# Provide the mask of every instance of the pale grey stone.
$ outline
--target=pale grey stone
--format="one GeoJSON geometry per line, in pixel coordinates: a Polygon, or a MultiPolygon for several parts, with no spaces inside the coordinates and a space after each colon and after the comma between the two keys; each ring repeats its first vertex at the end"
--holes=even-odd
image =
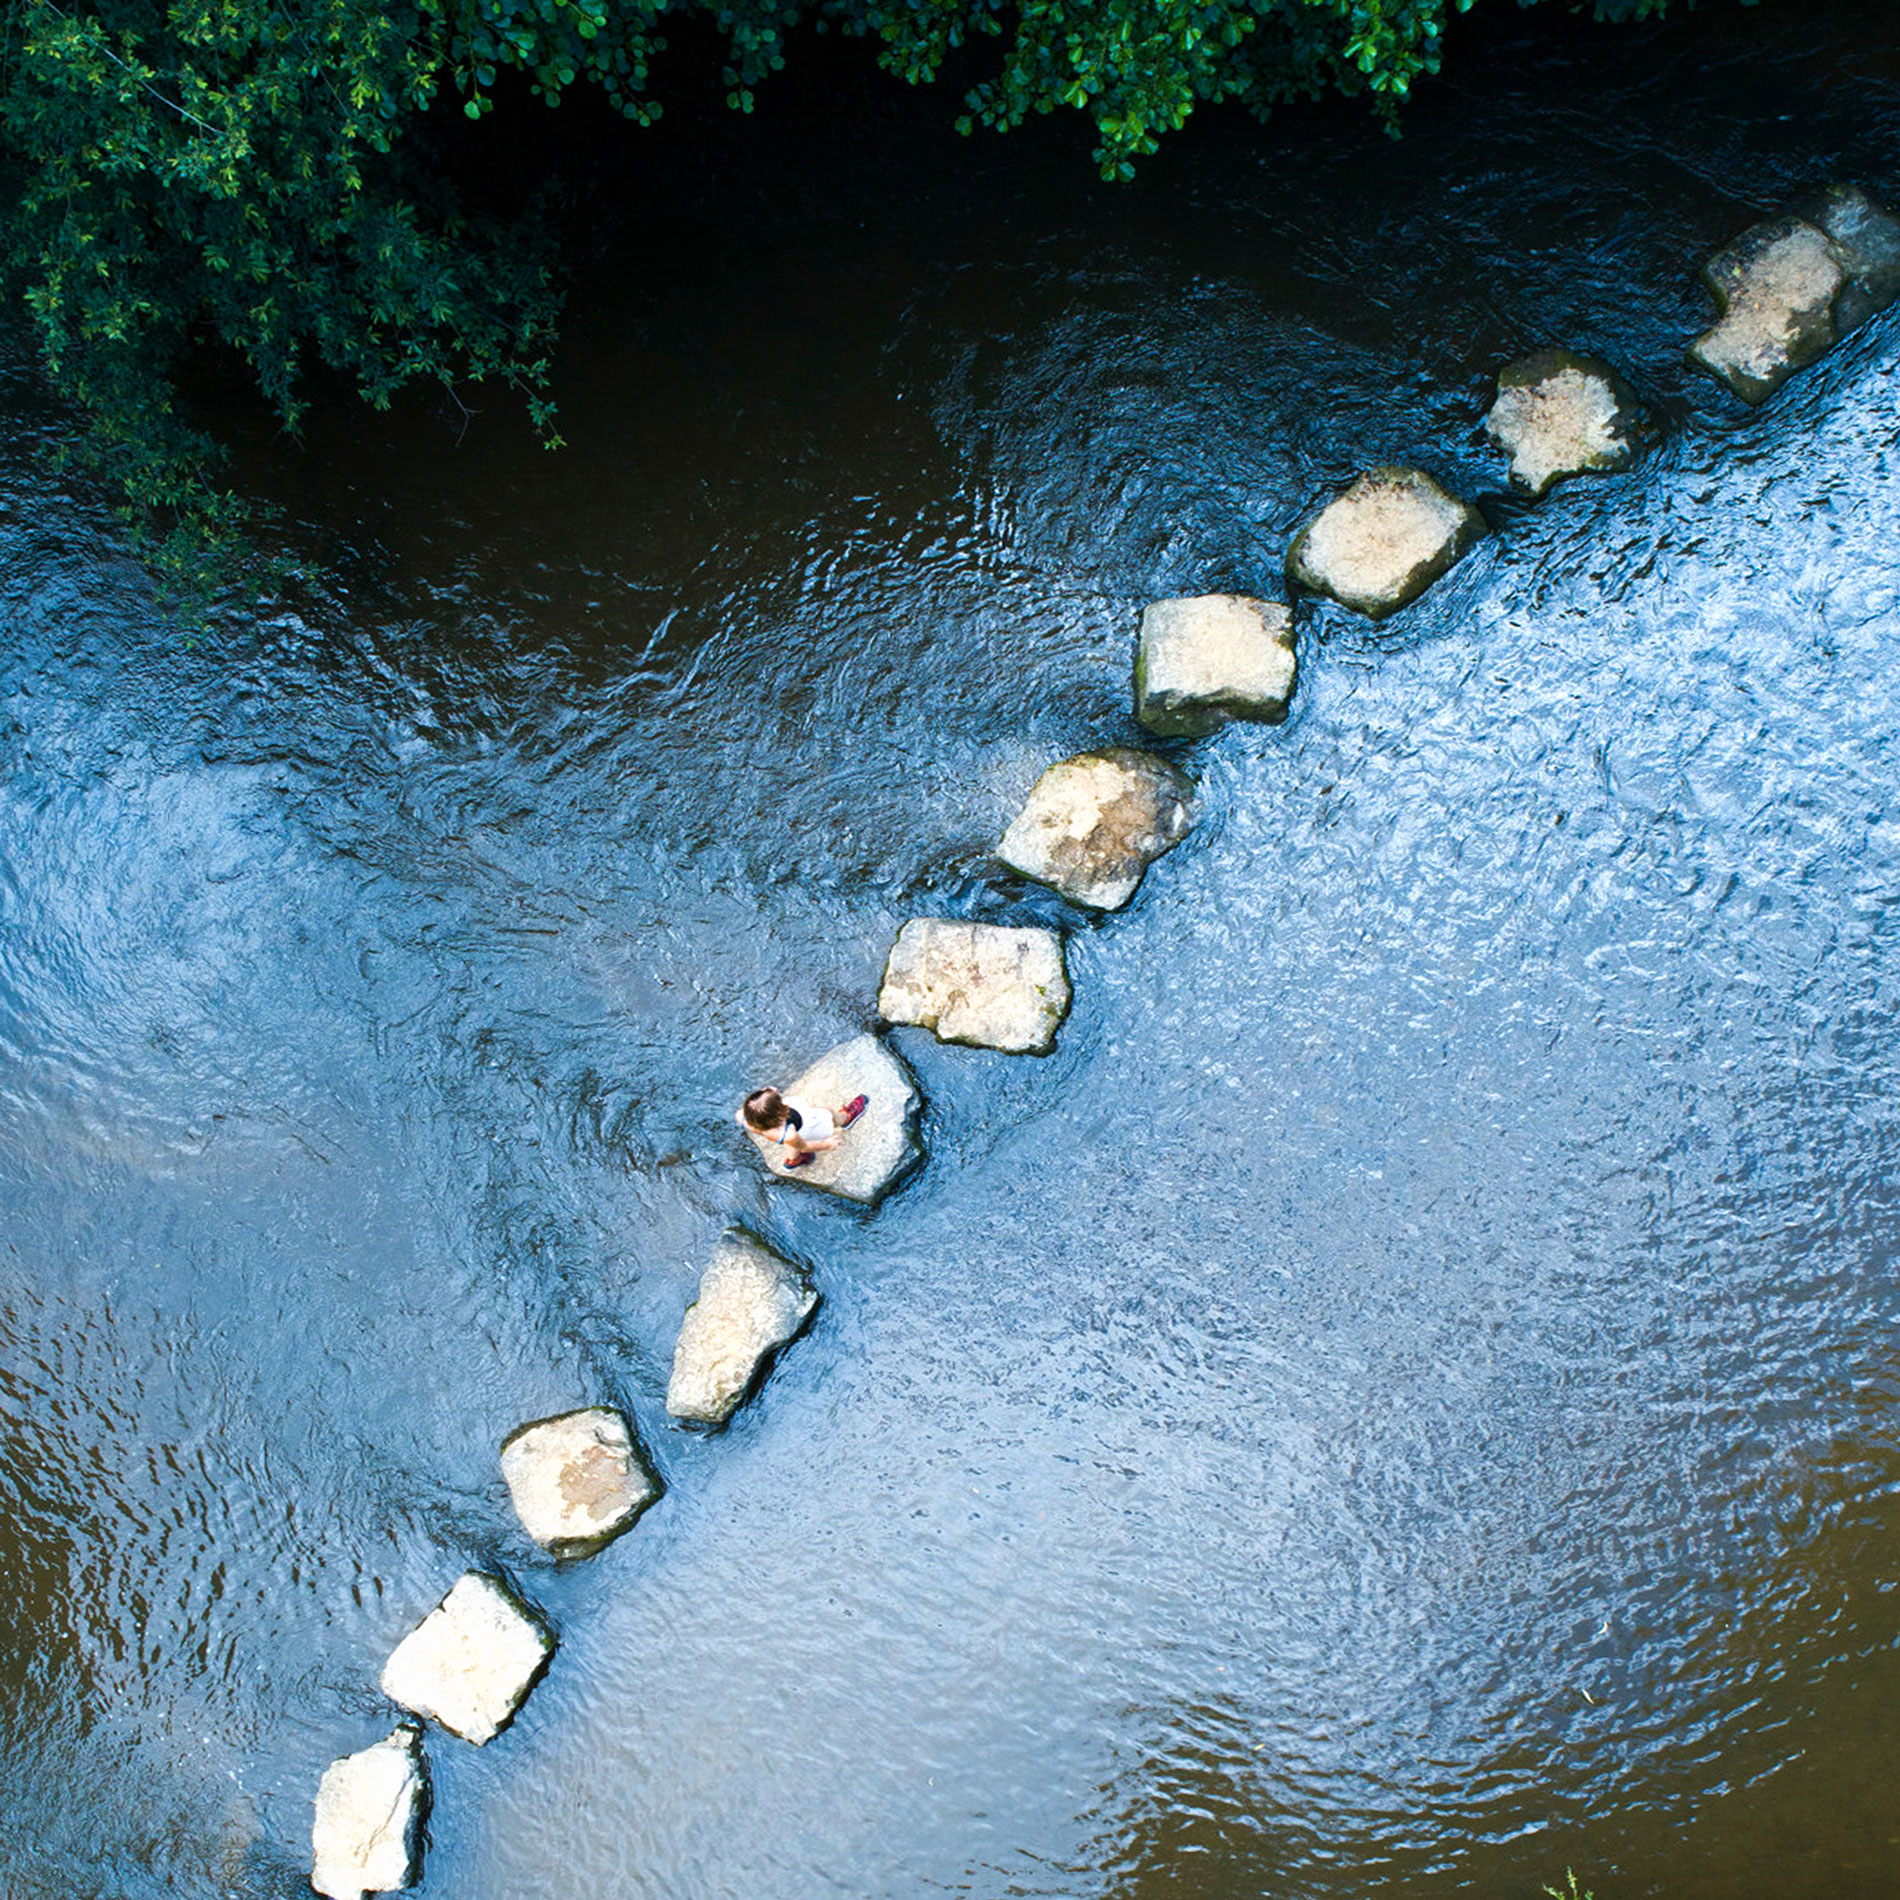
{"type": "Polygon", "coordinates": [[[1061,760],[1044,771],[998,846],[998,856],[1005,864],[1082,905],[1102,910],[1119,909],[1134,894],[1149,864],[1181,842],[1194,822],[1191,789],[1185,777],[1165,760],[1131,748],[1114,747],[1061,760]]]}
{"type": "Polygon", "coordinates": [[[593,1553],[626,1530],[659,1495],[661,1487],[645,1461],[626,1417],[614,1409],[596,1406],[525,1424],[510,1434],[501,1447],[500,1464],[518,1515],[529,1537],[558,1557],[571,1558],[593,1553]]]}
{"type": "Polygon", "coordinates": [[[908,1067],[876,1035],[864,1034],[834,1048],[783,1090],[782,1094],[834,1109],[864,1094],[869,1106],[844,1132],[841,1147],[819,1153],[811,1162],[787,1172],[784,1146],[746,1130],[756,1148],[776,1177],[866,1205],[875,1205],[923,1156],[916,1130],[921,1101],[908,1067]]]}
{"type": "Polygon", "coordinates": [[[1289,550],[1286,567],[1292,584],[1328,596],[1371,618],[1382,618],[1412,601],[1468,551],[1485,532],[1478,513],[1421,471],[1383,466],[1362,474],[1298,533],[1289,550]]]}
{"type": "Polygon", "coordinates": [[[1749,403],[1760,403],[1791,374],[1825,354],[1838,339],[1834,302],[1848,280],[1839,251],[1823,231],[1799,218],[1782,217],[1750,228],[1705,265],[1703,275],[1722,312],[1719,321],[1690,345],[1689,357],[1718,377],[1749,403]]]}
{"type": "Polygon", "coordinates": [[[1142,616],[1135,670],[1135,718],[1161,737],[1203,737],[1233,720],[1275,722],[1285,717],[1296,678],[1296,641],[1291,610],[1284,603],[1224,594],[1169,599],[1148,605],[1142,616]]]}
{"type": "Polygon", "coordinates": [[[392,1700],[476,1745],[484,1744],[508,1725],[540,1676],[556,1644],[547,1625],[498,1579],[474,1571],[460,1578],[445,1598],[393,1651],[382,1672],[381,1689],[392,1700]]]}
{"type": "Polygon", "coordinates": [[[723,1425],[743,1401],[772,1355],[798,1335],[818,1303],[805,1272],[748,1235],[736,1232],[723,1239],[703,1275],[695,1301],[688,1309],[678,1338],[667,1396],[668,1413],[685,1422],[713,1426],[723,1425]]]}
{"type": "Polygon", "coordinates": [[[1856,186],[1832,185],[1793,206],[1795,214],[1825,232],[1848,279],[1835,299],[1834,316],[1837,333],[1843,337],[1900,295],[1900,221],[1856,186]]]}
{"type": "Polygon", "coordinates": [[[1072,999],[1060,934],[1040,927],[1002,927],[956,920],[916,919],[903,925],[888,959],[877,1007],[886,1021],[930,1028],[940,1041],[992,1048],[1011,1053],[1048,1053],[1072,999]]]}
{"type": "Polygon", "coordinates": [[[1513,483],[1533,496],[1541,496],[1557,481],[1577,474],[1611,472],[1629,468],[1638,451],[1643,416],[1634,394],[1606,364],[1565,350],[1545,350],[1512,363],[1499,373],[1497,399],[1484,421],[1486,432],[1508,458],[1513,483]]]}
{"type": "Polygon", "coordinates": [[[365,1895],[408,1889],[420,1875],[428,1797],[427,1772],[418,1729],[406,1723],[378,1744],[333,1762],[323,1775],[315,1801],[312,1887],[330,1900],[364,1900],[365,1895]]]}
{"type": "Polygon", "coordinates": [[[1834,184],[1801,200],[1785,215],[1751,227],[1706,263],[1702,274],[1722,313],[1718,322],[1690,345],[1690,358],[1723,380],[1746,401],[1759,404],[1793,373],[1826,353],[1839,340],[1900,295],[1900,220],[1857,187],[1834,184]]]}

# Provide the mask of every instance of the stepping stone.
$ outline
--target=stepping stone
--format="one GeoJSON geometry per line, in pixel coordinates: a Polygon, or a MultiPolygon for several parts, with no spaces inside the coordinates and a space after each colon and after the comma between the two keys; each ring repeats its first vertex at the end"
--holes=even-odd
{"type": "Polygon", "coordinates": [[[555,1648],[555,1639],[544,1621],[498,1579],[471,1571],[460,1578],[445,1598],[393,1651],[382,1672],[381,1688],[391,1700],[475,1745],[485,1744],[509,1724],[540,1676],[555,1648]]]}
{"type": "Polygon", "coordinates": [[[1194,824],[1191,788],[1185,776],[1163,759],[1133,749],[1116,747],[1075,756],[1046,768],[1000,842],[997,855],[1009,867],[1082,905],[1105,911],[1119,909],[1132,896],[1149,864],[1180,843],[1194,824]]]}
{"type": "Polygon", "coordinates": [[[1578,474],[1616,472],[1632,466],[1638,452],[1644,414],[1632,391],[1608,366],[1592,358],[1562,350],[1544,350],[1509,365],[1498,375],[1498,397],[1483,422],[1487,435],[1508,457],[1512,482],[1535,498],[1543,495],[1558,480],[1578,474]]]}
{"type": "Polygon", "coordinates": [[[1719,321],[1690,346],[1689,357],[1721,379],[1748,403],[1761,402],[1797,370],[1824,355],[1839,340],[1833,314],[1835,301],[1847,281],[1839,256],[1824,232],[1800,219],[1785,217],[1752,227],[1706,263],[1702,275],[1723,313],[1719,321]]]}
{"type": "Polygon", "coordinates": [[[419,1879],[423,1853],[423,1827],[428,1805],[428,1782],[419,1729],[406,1723],[379,1744],[333,1762],[323,1775],[315,1801],[312,1887],[330,1900],[364,1900],[365,1895],[407,1889],[419,1879]]]}
{"type": "Polygon", "coordinates": [[[1328,596],[1373,619],[1383,618],[1418,597],[1484,536],[1484,525],[1478,513],[1421,471],[1383,466],[1362,474],[1298,533],[1287,554],[1287,575],[1293,585],[1328,596]]]}
{"type": "Polygon", "coordinates": [[[715,1427],[725,1424],[759,1379],[768,1360],[801,1331],[819,1302],[805,1272],[748,1235],[736,1231],[723,1239],[701,1280],[697,1298],[687,1311],[677,1343],[667,1397],[668,1414],[685,1422],[715,1427]]]}
{"type": "Polygon", "coordinates": [[[660,1484],[647,1465],[626,1418],[614,1409],[602,1407],[579,1410],[522,1425],[502,1443],[500,1462],[516,1511],[529,1537],[560,1559],[591,1555],[626,1530],[661,1493],[660,1484]]]}
{"type": "Polygon", "coordinates": [[[1165,600],[1148,605],[1142,616],[1135,672],[1135,717],[1140,724],[1161,737],[1201,737],[1234,720],[1276,722],[1285,718],[1296,676],[1296,643],[1291,610],[1284,603],[1221,594],[1165,600]]]}
{"type": "Polygon", "coordinates": [[[1793,205],[1793,212],[1824,232],[1833,246],[1848,279],[1836,301],[1834,314],[1837,331],[1843,337],[1900,296],[1900,220],[1857,187],[1833,185],[1793,205]]]}
{"type": "Polygon", "coordinates": [[[1790,213],[1749,228],[1705,265],[1702,274],[1723,315],[1689,347],[1689,358],[1718,377],[1746,401],[1759,404],[1797,370],[1814,361],[1900,293],[1900,222],[1856,187],[1834,186],[1803,201],[1790,213]]]}
{"type": "Polygon", "coordinates": [[[1048,1053],[1072,999],[1060,934],[1040,927],[1008,928],[953,920],[917,919],[903,925],[888,960],[878,1001],[879,1014],[888,1022],[919,1025],[932,1030],[940,1041],[992,1048],[1011,1053],[1048,1053]]]}
{"type": "Polygon", "coordinates": [[[922,1103],[909,1069],[876,1035],[864,1034],[833,1049],[782,1091],[785,1095],[829,1107],[849,1102],[862,1092],[869,1099],[865,1112],[845,1131],[841,1148],[819,1153],[813,1161],[787,1174],[775,1163],[783,1159],[784,1149],[768,1138],[746,1131],[775,1177],[873,1207],[923,1156],[915,1128],[922,1103]]]}

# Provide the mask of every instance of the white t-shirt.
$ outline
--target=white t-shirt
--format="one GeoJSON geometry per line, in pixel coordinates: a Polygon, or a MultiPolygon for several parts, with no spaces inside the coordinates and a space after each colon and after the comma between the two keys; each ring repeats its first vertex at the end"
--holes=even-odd
{"type": "MultiPolygon", "coordinates": [[[[831,1111],[824,1107],[813,1105],[799,1098],[787,1096],[782,1098],[788,1108],[801,1119],[797,1132],[806,1142],[814,1142],[829,1138],[835,1131],[835,1123],[831,1111]]],[[[790,1132],[789,1127],[780,1132],[779,1138],[782,1142],[790,1132]]]]}

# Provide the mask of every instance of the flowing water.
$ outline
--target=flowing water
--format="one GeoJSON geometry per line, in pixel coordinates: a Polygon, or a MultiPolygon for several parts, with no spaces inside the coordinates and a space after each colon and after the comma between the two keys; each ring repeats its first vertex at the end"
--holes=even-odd
{"type": "Polygon", "coordinates": [[[468,1900],[814,1900],[818,1896],[1526,1896],[1573,1864],[1598,1894],[1830,1900],[1900,1891],[1896,1228],[1900,311],[1876,322],[1754,414],[1682,367],[1702,255],[1812,181],[1900,185],[1900,42],[1878,8],[1707,10],[1661,31],[1507,19],[1420,97],[1397,144],[1349,107],[1291,113],[1267,132],[1209,113],[1127,189],[1095,186],[1071,126],[975,143],[820,44],[750,121],[694,109],[610,147],[591,189],[622,208],[570,325],[563,454],[535,449],[498,395],[478,419],[327,417],[302,461],[258,451],[303,575],[196,636],[167,623],[94,507],[48,471],[57,425],[16,370],[0,489],[6,634],[0,668],[0,1413],[4,1450],[0,1863],[9,1900],[297,1895],[321,1768],[389,1728],[374,1682],[386,1651],[472,1561],[506,1566],[561,1626],[562,1651],[514,1730],[481,1752],[439,1737],[428,1894],[468,1900]],[[928,1168],[874,1216],[764,1182],[729,1122],[735,1099],[868,1024],[884,950],[912,914],[1051,919],[985,855],[1038,769],[1069,750],[1132,740],[1127,677],[1139,604],[1180,591],[1272,591],[1291,527],[1368,461],[1416,460],[1471,493],[1500,486],[1474,425],[1501,360],[1558,341],[1622,364],[1666,424],[1641,468],[1519,510],[1445,584],[1386,628],[1309,611],[1293,718],[1176,749],[1200,780],[1205,821],[1118,917],[1069,920],[1077,1006],[1051,1059],[1009,1059],[897,1034],[928,1092],[928,1168]],[[661,1401],[675,1330],[711,1243],[741,1219],[812,1261],[824,1301],[814,1328],[722,1438],[668,1430],[661,1401]],[[516,1422],[596,1400],[632,1410],[670,1487],[634,1534],[558,1571],[514,1530],[494,1452],[516,1422]]]}

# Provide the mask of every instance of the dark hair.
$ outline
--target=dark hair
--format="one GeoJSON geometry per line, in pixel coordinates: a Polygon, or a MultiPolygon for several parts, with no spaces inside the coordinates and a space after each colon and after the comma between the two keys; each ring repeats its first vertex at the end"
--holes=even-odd
{"type": "Polygon", "coordinates": [[[783,1099],[776,1089],[767,1087],[756,1091],[746,1099],[743,1105],[743,1114],[748,1127],[765,1134],[788,1120],[795,1130],[802,1127],[802,1118],[783,1099]]]}

